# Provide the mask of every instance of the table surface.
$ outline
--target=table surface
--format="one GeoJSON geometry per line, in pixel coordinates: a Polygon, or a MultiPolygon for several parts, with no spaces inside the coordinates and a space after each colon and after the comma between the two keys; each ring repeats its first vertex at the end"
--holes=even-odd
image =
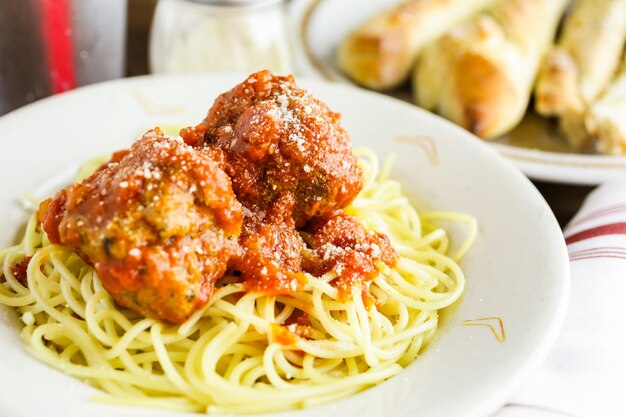
{"type": "MultiPolygon", "coordinates": [[[[154,10],[157,0],[128,0],[128,13],[126,71],[129,76],[148,74],[148,65],[147,48],[149,40],[149,30],[154,10]]],[[[539,181],[532,181],[549,204],[562,227],[573,217],[580,207],[585,197],[595,187],[558,184],[539,181]]]]}

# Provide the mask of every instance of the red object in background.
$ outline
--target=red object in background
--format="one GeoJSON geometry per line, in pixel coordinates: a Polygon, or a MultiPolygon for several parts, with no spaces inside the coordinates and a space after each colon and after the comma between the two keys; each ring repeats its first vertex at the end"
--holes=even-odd
{"type": "Polygon", "coordinates": [[[52,93],[58,93],[72,89],[76,87],[76,81],[74,69],[72,38],[72,32],[69,9],[69,0],[39,0],[40,6],[43,43],[49,70],[51,87],[52,93]]]}
{"type": "Polygon", "coordinates": [[[81,86],[117,78],[124,77],[124,64],[127,0],[0,0],[0,116],[24,105],[45,97],[81,86]]]}

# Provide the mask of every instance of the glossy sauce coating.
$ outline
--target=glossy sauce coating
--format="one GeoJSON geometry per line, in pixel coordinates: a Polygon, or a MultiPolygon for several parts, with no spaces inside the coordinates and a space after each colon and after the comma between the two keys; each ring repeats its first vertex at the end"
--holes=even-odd
{"type": "Polygon", "coordinates": [[[181,133],[186,142],[194,146],[216,146],[224,151],[226,163],[225,170],[232,180],[237,199],[251,211],[263,211],[287,193],[295,198],[291,209],[296,226],[301,227],[312,218],[346,206],[356,197],[362,187],[362,172],[352,151],[347,133],[340,125],[339,116],[305,90],[297,87],[292,76],[284,77],[274,76],[266,70],[252,75],[242,83],[218,97],[203,122],[194,128],[184,129],[181,133]]]}
{"type": "Polygon", "coordinates": [[[26,256],[12,265],[11,264],[10,270],[13,275],[20,284],[27,287],[27,269],[30,261],[32,257],[30,256],[26,256]]]}
{"type": "Polygon", "coordinates": [[[290,212],[294,203],[292,195],[286,195],[276,201],[274,205],[261,214],[252,212],[245,208],[244,228],[239,240],[241,251],[241,256],[233,261],[232,267],[241,273],[249,291],[259,291],[272,295],[293,293],[302,290],[305,280],[302,270],[302,254],[305,249],[305,244],[297,230],[290,212]]]}
{"type": "Polygon", "coordinates": [[[158,129],[147,133],[126,153],[118,153],[114,159],[81,183],[60,191],[54,199],[44,202],[41,207],[43,227],[52,242],[64,244],[74,249],[95,268],[105,287],[118,303],[149,316],[176,323],[182,322],[192,313],[207,302],[213,291],[215,280],[223,275],[229,262],[237,253],[236,239],[241,229],[242,219],[241,206],[235,198],[229,180],[212,153],[191,148],[178,139],[166,138],[158,129]]]}
{"type": "MultiPolygon", "coordinates": [[[[362,188],[362,172],[352,152],[348,135],[339,123],[339,116],[304,90],[296,87],[292,77],[277,77],[262,70],[218,98],[201,125],[181,131],[182,140],[167,138],[158,130],[149,132],[128,150],[115,153],[110,161],[81,183],[60,191],[40,206],[40,220],[51,241],[69,246],[96,269],[104,285],[118,303],[151,317],[179,323],[207,302],[213,291],[215,282],[227,272],[240,277],[248,290],[272,295],[302,292],[307,279],[306,272],[317,277],[330,272],[337,276],[330,283],[338,288],[341,296],[347,298],[355,285],[362,289],[365,303],[370,299],[368,285],[383,264],[393,266],[397,256],[385,235],[365,230],[355,219],[342,212],[362,188]]],[[[290,331],[276,330],[273,335],[283,343],[292,343],[296,337],[309,337],[311,329],[305,316],[296,323],[284,323],[290,331]]]]}
{"type": "Polygon", "coordinates": [[[252,75],[228,92],[219,96],[200,125],[182,130],[181,135],[191,146],[222,149],[225,156],[225,169],[233,183],[233,188],[244,209],[245,216],[244,229],[239,241],[243,256],[235,262],[234,267],[241,272],[249,290],[262,291],[273,294],[298,292],[303,284],[302,255],[307,247],[297,231],[312,219],[348,205],[362,189],[362,172],[352,151],[347,133],[339,124],[339,116],[305,90],[296,86],[293,77],[278,77],[265,70],[252,75]]]}
{"type": "Polygon", "coordinates": [[[306,237],[307,244],[312,250],[304,263],[304,270],[315,276],[319,276],[332,271],[338,276],[333,283],[343,297],[349,297],[353,286],[359,286],[366,291],[370,280],[376,277],[379,271],[378,263],[383,263],[391,267],[397,262],[397,255],[386,235],[372,231],[368,231],[354,218],[339,210],[315,220],[308,225],[306,237]]]}

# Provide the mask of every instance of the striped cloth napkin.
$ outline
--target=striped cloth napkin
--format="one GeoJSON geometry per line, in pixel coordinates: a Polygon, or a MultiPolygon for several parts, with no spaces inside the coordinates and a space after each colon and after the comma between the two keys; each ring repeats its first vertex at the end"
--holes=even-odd
{"type": "Polygon", "coordinates": [[[626,182],[610,182],[599,187],[590,194],[579,212],[564,230],[570,258],[572,274],[570,307],[562,332],[546,362],[527,382],[503,409],[492,417],[626,417],[626,182]]]}

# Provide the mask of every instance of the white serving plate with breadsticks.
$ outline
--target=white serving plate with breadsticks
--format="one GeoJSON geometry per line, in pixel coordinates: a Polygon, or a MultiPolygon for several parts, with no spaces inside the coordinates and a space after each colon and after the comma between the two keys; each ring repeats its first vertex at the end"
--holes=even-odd
{"type": "Polygon", "coordinates": [[[398,8],[399,0],[345,1],[317,0],[297,0],[291,11],[297,17],[298,37],[297,60],[302,73],[332,80],[353,83],[420,105],[445,117],[484,138],[532,179],[552,182],[593,185],[626,175],[626,61],[624,43],[626,39],[626,2],[622,0],[554,0],[484,0],[472,2],[458,1],[407,0],[402,8],[398,8]],[[419,52],[409,55],[410,48],[418,48],[419,52]]]}

